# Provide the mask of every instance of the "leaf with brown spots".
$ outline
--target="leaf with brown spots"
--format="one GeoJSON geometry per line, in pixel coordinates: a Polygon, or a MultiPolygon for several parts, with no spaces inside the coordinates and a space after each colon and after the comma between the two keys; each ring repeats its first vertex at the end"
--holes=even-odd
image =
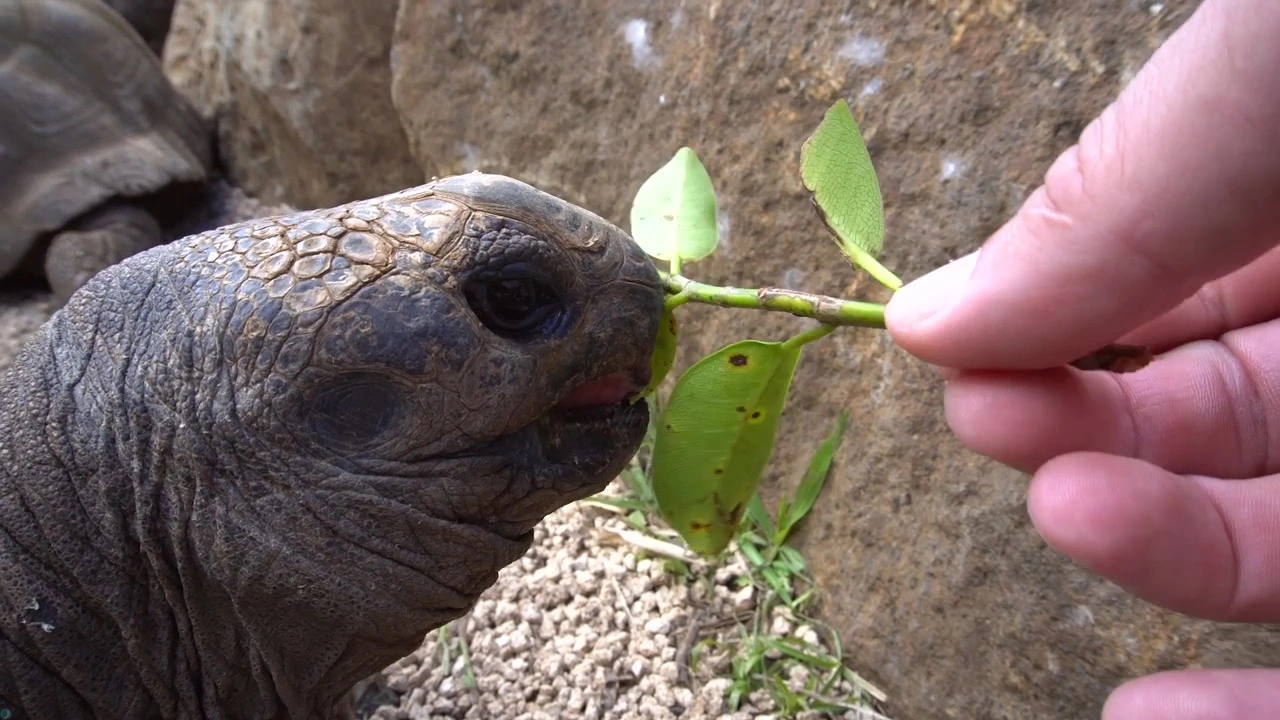
{"type": "Polygon", "coordinates": [[[726,548],[741,522],[743,511],[756,490],[772,451],[779,421],[803,345],[745,340],[723,348],[693,365],[680,377],[665,408],[655,440],[651,470],[653,490],[661,512],[693,551],[715,556],[726,548]]]}

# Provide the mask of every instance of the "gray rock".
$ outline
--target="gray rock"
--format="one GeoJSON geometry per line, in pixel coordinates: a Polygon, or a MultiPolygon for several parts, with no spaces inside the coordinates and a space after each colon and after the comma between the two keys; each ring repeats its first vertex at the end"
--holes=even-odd
{"type": "MultiPolygon", "coordinates": [[[[799,148],[831,103],[843,96],[855,110],[880,175],[887,213],[886,265],[909,280],[972,249],[1012,213],[1050,164],[1191,9],[1192,2],[1167,3],[1153,16],[1146,3],[971,3],[946,11],[925,3],[880,3],[834,8],[828,3],[581,2],[548,4],[402,3],[397,25],[395,99],[416,154],[428,173],[473,165],[513,173],[623,221],[638,185],[683,143],[694,147],[716,181],[727,237],[721,255],[688,268],[698,279],[741,286],[780,284],[799,276],[808,290],[885,300],[885,292],[844,265],[809,204],[799,178],[799,148]],[[410,69],[430,67],[447,73],[450,85],[422,82],[410,69]]],[[[1129,677],[1165,668],[1228,662],[1280,662],[1274,630],[1201,623],[1139,602],[1046,549],[1025,516],[1025,477],[965,451],[944,426],[940,379],[875,331],[844,331],[810,348],[801,364],[764,493],[771,501],[796,484],[810,455],[843,407],[853,419],[824,499],[798,539],[820,582],[824,619],[839,628],[851,664],[890,695],[884,711],[898,719],[1096,717],[1109,690],[1129,677]]],[[[797,319],[693,307],[685,315],[680,368],[721,345],[744,337],[780,339],[806,325],[797,319]]]]}
{"type": "Polygon", "coordinates": [[[300,3],[281,0],[178,0],[164,54],[166,73],[217,126],[220,151],[235,184],[267,202],[285,202],[301,208],[321,207],[385,193],[421,182],[425,179],[409,153],[390,95],[391,70],[389,57],[397,0],[309,0],[300,3]]]}

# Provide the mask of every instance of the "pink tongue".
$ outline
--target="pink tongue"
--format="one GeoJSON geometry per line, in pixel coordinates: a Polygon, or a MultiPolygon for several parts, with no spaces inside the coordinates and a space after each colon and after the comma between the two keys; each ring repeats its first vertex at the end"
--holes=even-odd
{"type": "Polygon", "coordinates": [[[570,391],[558,404],[557,408],[574,408],[579,407],[620,404],[634,389],[627,372],[617,372],[594,380],[589,381],[570,391]]]}

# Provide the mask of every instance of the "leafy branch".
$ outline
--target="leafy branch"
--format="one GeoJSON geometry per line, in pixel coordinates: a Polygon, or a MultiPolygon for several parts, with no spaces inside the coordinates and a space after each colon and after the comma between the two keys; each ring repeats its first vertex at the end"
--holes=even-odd
{"type": "MultiPolygon", "coordinates": [[[[819,325],[781,342],[746,340],[728,345],[698,361],[679,376],[658,420],[651,464],[653,494],[661,513],[693,551],[716,556],[727,548],[752,502],[771,453],[794,373],[804,347],[844,326],[885,329],[884,305],[779,288],[738,288],[704,284],[681,273],[685,266],[712,256],[719,243],[716,200],[711,178],[692,149],[684,147],[642,184],[635,197],[631,213],[631,234],[650,257],[667,264],[667,271],[659,270],[667,297],[652,362],[653,379],[645,395],[655,392],[674,364],[679,335],[676,311],[689,302],[732,308],[782,312],[819,321],[819,325]]],[[[903,282],[877,260],[884,241],[883,205],[878,180],[861,134],[845,100],[830,107],[816,130],[801,146],[801,177],[821,220],[845,259],[894,293],[903,282]]],[[[1136,346],[1110,345],[1071,363],[1076,369],[1128,372],[1142,368],[1151,358],[1148,349],[1136,346]]]]}

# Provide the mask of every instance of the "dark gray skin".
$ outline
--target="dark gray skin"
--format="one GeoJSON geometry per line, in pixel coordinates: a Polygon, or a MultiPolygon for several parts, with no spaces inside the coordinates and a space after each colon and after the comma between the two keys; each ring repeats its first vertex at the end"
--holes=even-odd
{"type": "Polygon", "coordinates": [[[644,386],[663,299],[656,271],[632,239],[603,219],[511,179],[471,173],[362,203],[214,230],[137,254],[95,275],[29,342],[0,385],[0,706],[30,720],[342,718],[352,685],[415,650],[429,631],[466,612],[502,569],[529,549],[533,527],[549,512],[604,488],[637,449],[649,420],[647,407],[625,399],[644,386]]]}

